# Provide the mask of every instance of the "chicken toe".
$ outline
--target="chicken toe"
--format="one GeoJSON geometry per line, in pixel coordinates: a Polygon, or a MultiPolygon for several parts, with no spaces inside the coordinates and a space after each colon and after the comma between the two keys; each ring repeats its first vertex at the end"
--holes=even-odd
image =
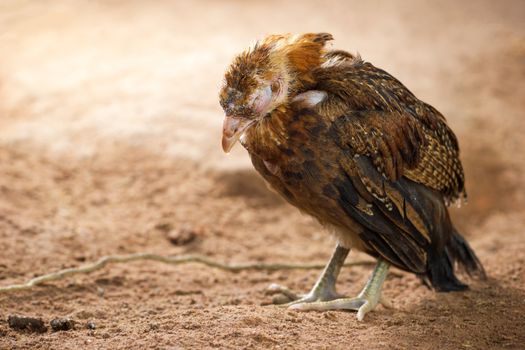
{"type": "Polygon", "coordinates": [[[341,309],[358,311],[357,314],[357,320],[362,321],[367,313],[375,309],[375,308],[379,303],[386,307],[391,307],[390,303],[382,297],[381,292],[382,285],[388,272],[389,264],[383,260],[379,260],[369,280],[359,295],[354,298],[338,298],[326,301],[318,300],[313,301],[303,300],[289,304],[289,308],[292,309],[305,311],[310,310],[316,310],[320,311],[341,309]]]}

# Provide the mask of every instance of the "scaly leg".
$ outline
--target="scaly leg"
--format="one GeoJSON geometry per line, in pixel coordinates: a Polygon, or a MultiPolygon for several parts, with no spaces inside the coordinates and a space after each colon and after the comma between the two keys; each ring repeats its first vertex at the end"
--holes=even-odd
{"type": "Polygon", "coordinates": [[[289,307],[292,309],[303,310],[323,310],[346,309],[358,311],[357,316],[358,321],[362,321],[366,313],[373,310],[380,303],[386,307],[390,307],[390,304],[383,299],[381,293],[381,289],[388,272],[389,264],[385,261],[379,258],[377,264],[370,278],[365,286],[358,296],[354,298],[342,298],[326,301],[303,302],[295,303],[289,307]]]}
{"type": "Polygon", "coordinates": [[[336,281],[342,266],[350,250],[338,244],[332,256],[314,286],[308,294],[304,295],[299,295],[284,286],[273,284],[268,287],[268,292],[272,294],[281,293],[285,295],[293,301],[291,303],[285,304],[285,306],[300,305],[303,303],[322,302],[336,299],[341,297],[336,291],[335,287],[336,281]]]}

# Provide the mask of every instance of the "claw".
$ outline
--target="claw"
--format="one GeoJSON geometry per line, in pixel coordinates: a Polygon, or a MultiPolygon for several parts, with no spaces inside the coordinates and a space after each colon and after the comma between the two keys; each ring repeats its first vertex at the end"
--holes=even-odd
{"type": "Polygon", "coordinates": [[[363,321],[364,317],[368,312],[373,310],[375,307],[375,305],[371,306],[373,305],[368,301],[364,303],[359,309],[356,316],[358,321],[363,321]]]}
{"type": "Polygon", "coordinates": [[[302,295],[296,293],[291,290],[285,286],[273,283],[268,286],[266,290],[266,294],[271,295],[279,294],[279,293],[284,295],[290,299],[293,300],[301,299],[302,295]]]}

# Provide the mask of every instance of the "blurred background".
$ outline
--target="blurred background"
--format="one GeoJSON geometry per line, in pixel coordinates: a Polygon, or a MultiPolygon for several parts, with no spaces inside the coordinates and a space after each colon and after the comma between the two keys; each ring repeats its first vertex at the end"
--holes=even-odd
{"type": "MultiPolygon", "coordinates": [[[[224,72],[233,57],[257,39],[272,33],[330,32],[335,36],[334,47],[354,52],[400,79],[414,94],[443,113],[458,136],[466,171],[469,205],[453,212],[456,222],[477,249],[490,274],[514,292],[500,293],[507,304],[523,314],[525,247],[523,241],[525,221],[525,1],[341,1],[238,1],[4,0],[0,2],[0,252],[0,285],[13,283],[38,274],[89,261],[106,254],[152,251],[163,254],[197,253],[240,261],[326,260],[333,243],[312,219],[304,217],[271,194],[251,168],[246,152],[239,146],[227,157],[220,148],[222,115],[217,96],[224,72]]],[[[96,301],[109,318],[126,302],[141,300],[142,290],[155,290],[150,284],[183,289],[204,283],[210,294],[194,296],[195,304],[221,308],[236,292],[242,305],[259,296],[268,279],[232,281],[230,275],[218,273],[211,281],[209,271],[193,267],[179,273],[169,284],[163,276],[172,276],[173,268],[141,266],[138,270],[121,268],[99,274],[107,279],[126,274],[126,281],[104,287],[120,298],[102,302],[91,291],[93,277],[77,280],[85,289],[64,288],[63,292],[39,295],[54,306],[35,306],[39,313],[50,316],[60,312],[78,317],[79,305],[96,301]],[[147,282],[140,276],[150,272],[147,282]],[[122,294],[122,283],[130,291],[122,294]],[[73,292],[80,301],[70,299],[73,292]]],[[[461,347],[465,339],[476,346],[505,345],[523,338],[523,331],[505,324],[513,319],[509,317],[488,330],[468,329],[455,337],[437,336],[437,341],[461,347]],[[506,337],[496,341],[488,334],[503,329],[506,337]]],[[[119,311],[123,320],[131,320],[166,301],[166,294],[156,293],[136,311],[119,311]]],[[[24,311],[24,302],[34,297],[29,292],[16,299],[0,298],[0,310],[24,311]]],[[[210,346],[204,331],[193,330],[176,335],[183,344],[197,334],[210,346]]],[[[290,277],[296,287],[305,288],[315,279],[315,272],[305,281],[300,272],[290,277]]],[[[120,327],[123,344],[139,331],[130,324],[120,327]]],[[[405,300],[408,304],[431,297],[419,288],[416,296],[405,300]]],[[[495,324],[496,320],[475,313],[476,323],[495,324]]],[[[172,309],[165,305],[166,324],[173,326],[172,309]]],[[[401,295],[405,287],[391,285],[392,296],[401,295]]],[[[419,337],[413,337],[397,344],[416,346],[419,337]]],[[[327,331],[325,336],[341,342],[343,335],[327,331]]],[[[231,323],[213,330],[227,336],[231,323]]],[[[419,285],[407,275],[400,285],[419,285]]],[[[282,341],[297,345],[295,337],[283,335],[282,341]]],[[[357,272],[350,279],[366,278],[366,271],[357,272]]],[[[236,336],[219,344],[237,345],[236,336]]],[[[259,324],[253,327],[264,333],[269,328],[259,324]]],[[[384,336],[388,344],[394,335],[385,331],[384,336]]],[[[312,329],[319,320],[309,315],[312,329]]]]}
{"type": "MultiPolygon", "coordinates": [[[[483,132],[494,122],[504,134],[517,128],[513,114],[521,113],[522,85],[517,75],[523,74],[523,2],[506,0],[500,4],[489,1],[454,2],[398,1],[323,1],[197,1],[192,3],[181,1],[44,1],[4,0],[0,5],[0,50],[2,61],[0,68],[2,125],[1,136],[6,142],[32,141],[51,151],[88,155],[96,151],[98,143],[116,139],[143,142],[148,147],[159,147],[169,154],[207,161],[224,159],[216,146],[222,114],[217,102],[217,92],[225,69],[233,57],[255,40],[271,33],[321,31],[331,32],[335,38],[334,47],[360,53],[363,58],[388,71],[405,83],[416,95],[441,110],[459,134],[468,133],[486,115],[486,125],[475,132],[483,132]]],[[[519,148],[508,136],[497,148],[510,155],[519,148]]]]}

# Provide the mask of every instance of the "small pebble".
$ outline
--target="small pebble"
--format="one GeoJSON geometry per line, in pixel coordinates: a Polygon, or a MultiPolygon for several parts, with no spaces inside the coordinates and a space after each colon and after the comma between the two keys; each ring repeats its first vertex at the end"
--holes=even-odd
{"type": "Polygon", "coordinates": [[[91,322],[87,322],[86,327],[87,329],[94,330],[96,329],[96,324],[94,322],[90,321],[91,322]]]}
{"type": "Polygon", "coordinates": [[[44,333],[48,330],[41,318],[28,317],[24,316],[14,315],[9,315],[7,319],[9,327],[15,330],[26,330],[32,332],[44,333]]]}
{"type": "Polygon", "coordinates": [[[184,227],[178,230],[172,230],[166,233],[166,238],[174,245],[179,246],[186,245],[194,241],[200,233],[200,230],[188,227],[184,227]]]}
{"type": "Polygon", "coordinates": [[[202,235],[203,231],[202,228],[197,228],[187,225],[185,225],[177,229],[175,229],[171,223],[161,222],[156,225],[154,228],[164,233],[166,239],[170,241],[174,245],[179,246],[186,245],[194,241],[197,237],[202,235]]]}
{"type": "Polygon", "coordinates": [[[289,297],[283,294],[279,293],[272,296],[272,304],[279,305],[288,303],[292,301],[293,300],[289,297]]]}
{"type": "Polygon", "coordinates": [[[52,330],[56,332],[57,331],[68,331],[74,329],[75,323],[75,321],[71,319],[67,318],[54,318],[50,323],[52,330]]]}

